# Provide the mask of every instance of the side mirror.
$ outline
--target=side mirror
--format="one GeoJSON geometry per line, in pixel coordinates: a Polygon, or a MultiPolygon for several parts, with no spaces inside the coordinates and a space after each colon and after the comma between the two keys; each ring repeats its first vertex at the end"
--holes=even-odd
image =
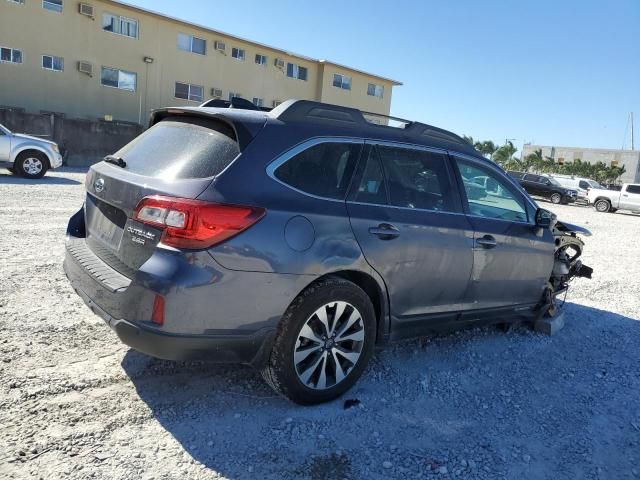
{"type": "Polygon", "coordinates": [[[536,212],[535,219],[535,223],[537,227],[542,228],[549,228],[556,220],[556,215],[550,211],[545,209],[539,208],[536,212]]]}

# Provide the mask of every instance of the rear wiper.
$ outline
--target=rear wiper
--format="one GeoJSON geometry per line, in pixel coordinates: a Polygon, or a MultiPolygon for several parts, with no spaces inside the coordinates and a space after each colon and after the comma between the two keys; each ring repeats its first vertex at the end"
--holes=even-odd
{"type": "Polygon", "coordinates": [[[110,155],[106,155],[103,159],[105,162],[114,164],[122,168],[126,168],[126,162],[121,158],[116,156],[110,155]]]}

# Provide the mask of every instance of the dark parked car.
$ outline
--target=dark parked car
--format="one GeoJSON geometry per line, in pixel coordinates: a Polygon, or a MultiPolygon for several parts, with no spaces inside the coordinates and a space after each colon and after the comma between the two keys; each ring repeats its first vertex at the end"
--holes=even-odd
{"type": "Polygon", "coordinates": [[[513,178],[517,180],[530,195],[544,198],[555,204],[563,204],[574,203],[577,198],[577,191],[562,187],[555,179],[535,174],[512,171],[506,172],[513,178]]]}
{"type": "Polygon", "coordinates": [[[288,101],[270,112],[244,110],[232,101],[232,108],[168,108],[153,112],[148,131],[88,171],[85,206],[69,220],[64,269],[74,288],[94,312],[101,316],[125,343],[142,352],[164,359],[205,359],[223,362],[243,362],[257,367],[274,389],[297,403],[310,404],[332,399],[346,391],[360,377],[376,346],[394,340],[476,324],[538,319],[556,312],[555,297],[564,293],[569,278],[590,273],[578,260],[583,244],[574,233],[587,231],[558,222],[549,212],[538,208],[514,181],[455,134],[417,122],[405,122],[404,129],[370,123],[360,110],[308,101],[288,101]]]}

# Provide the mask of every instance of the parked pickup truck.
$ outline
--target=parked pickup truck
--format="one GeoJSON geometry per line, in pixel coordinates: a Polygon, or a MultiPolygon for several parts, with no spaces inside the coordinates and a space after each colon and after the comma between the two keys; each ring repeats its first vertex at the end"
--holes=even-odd
{"type": "Polygon", "coordinates": [[[640,213],[640,184],[630,184],[624,183],[620,191],[601,189],[590,189],[587,196],[589,204],[593,205],[598,212],[614,212],[619,209],[628,210],[640,213]]]}
{"type": "Polygon", "coordinates": [[[59,151],[58,145],[54,142],[31,136],[15,133],[0,124],[0,166],[6,167],[14,173],[23,177],[33,179],[42,178],[48,169],[56,168],[62,165],[62,157],[59,151]]]}

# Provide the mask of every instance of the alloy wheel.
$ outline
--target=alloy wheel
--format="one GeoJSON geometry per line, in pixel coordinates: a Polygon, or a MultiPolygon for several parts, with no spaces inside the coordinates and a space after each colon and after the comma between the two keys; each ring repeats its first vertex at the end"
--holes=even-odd
{"type": "Polygon", "coordinates": [[[318,309],[308,318],[299,332],[294,351],[294,366],[298,378],[306,387],[318,390],[324,390],[333,387],[343,381],[355,367],[362,352],[365,338],[365,330],[361,313],[352,305],[343,301],[337,301],[326,304],[318,309]]]}
{"type": "Polygon", "coordinates": [[[43,164],[41,160],[37,158],[33,157],[28,157],[23,161],[22,166],[22,170],[29,175],[37,175],[41,172],[43,168],[43,164]]]}

